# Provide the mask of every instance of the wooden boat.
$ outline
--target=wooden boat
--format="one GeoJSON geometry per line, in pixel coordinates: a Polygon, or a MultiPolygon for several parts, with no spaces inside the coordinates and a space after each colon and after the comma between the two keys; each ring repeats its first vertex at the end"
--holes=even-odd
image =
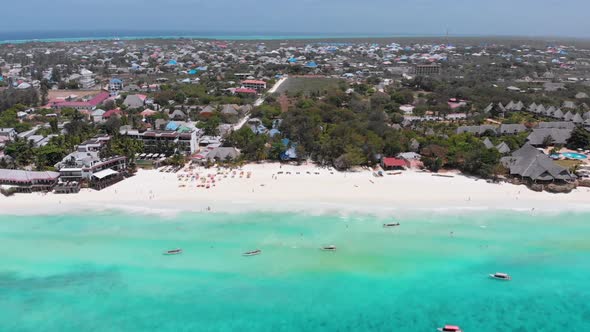
{"type": "Polygon", "coordinates": [[[500,280],[507,281],[511,280],[511,276],[505,273],[493,273],[495,274],[490,274],[489,276],[494,279],[500,280]]]}
{"type": "Polygon", "coordinates": [[[459,326],[447,325],[443,326],[445,327],[437,328],[438,331],[445,332],[462,332],[462,331],[459,326]]]}
{"type": "Polygon", "coordinates": [[[183,250],[179,248],[171,250],[169,250],[166,251],[162,254],[167,255],[175,255],[182,254],[183,250]]]}
{"type": "Polygon", "coordinates": [[[327,245],[329,246],[325,246],[321,248],[321,250],[326,251],[336,251],[336,249],[337,249],[335,245],[327,245]]]}
{"type": "Polygon", "coordinates": [[[386,228],[396,227],[400,226],[400,223],[398,222],[394,223],[389,223],[383,224],[383,227],[386,228]]]}
{"type": "Polygon", "coordinates": [[[242,254],[244,256],[253,256],[261,254],[262,251],[258,249],[257,250],[249,251],[242,254]]]}

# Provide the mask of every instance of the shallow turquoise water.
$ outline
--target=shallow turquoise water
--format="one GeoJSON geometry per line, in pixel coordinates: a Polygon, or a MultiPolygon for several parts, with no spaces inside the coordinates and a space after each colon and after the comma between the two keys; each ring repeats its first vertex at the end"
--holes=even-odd
{"type": "Polygon", "coordinates": [[[400,216],[401,228],[382,229],[383,220],[368,216],[321,216],[282,214],[186,214],[171,218],[141,215],[131,216],[116,212],[89,213],[83,216],[0,217],[0,331],[333,331],[432,331],[444,324],[458,324],[466,331],[590,331],[590,214],[534,215],[523,213],[490,211],[455,215],[427,213],[400,216]],[[508,271],[514,278],[510,283],[489,280],[487,273],[508,271]],[[184,255],[163,256],[161,251],[178,247],[185,249],[184,255]],[[254,257],[242,257],[241,252],[261,248],[264,254],[254,257]],[[318,247],[330,244],[338,245],[338,252],[321,252],[318,247]]]}

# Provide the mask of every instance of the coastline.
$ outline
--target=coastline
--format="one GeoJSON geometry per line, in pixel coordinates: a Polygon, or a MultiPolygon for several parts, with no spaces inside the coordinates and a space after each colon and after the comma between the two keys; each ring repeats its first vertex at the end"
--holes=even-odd
{"type": "MultiPolygon", "coordinates": [[[[139,170],[136,175],[101,191],[83,189],[79,194],[63,195],[49,193],[17,194],[10,197],[0,196],[0,210],[2,215],[46,215],[98,211],[119,210],[135,214],[175,215],[182,212],[216,212],[231,213],[262,212],[292,212],[310,214],[368,214],[384,218],[406,213],[424,212],[453,213],[468,211],[503,210],[542,212],[559,212],[590,211],[590,188],[579,188],[568,194],[553,194],[545,192],[534,192],[525,187],[504,183],[495,184],[471,178],[458,174],[451,178],[433,176],[429,173],[405,171],[398,175],[386,175],[382,177],[374,177],[371,171],[342,173],[310,165],[294,166],[275,163],[249,164],[243,167],[244,174],[251,172],[251,178],[237,175],[218,176],[216,184],[209,189],[196,187],[197,181],[185,180],[179,181],[178,175],[188,173],[161,173],[155,170],[139,170]]],[[[204,176],[215,173],[215,169],[198,168],[190,173],[204,176]]]]}

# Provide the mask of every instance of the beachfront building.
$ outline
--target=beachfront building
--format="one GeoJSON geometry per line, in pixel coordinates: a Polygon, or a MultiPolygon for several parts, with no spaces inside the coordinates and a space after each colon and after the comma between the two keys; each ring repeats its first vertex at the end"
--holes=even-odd
{"type": "Polygon", "coordinates": [[[528,143],[518,150],[514,151],[511,156],[502,158],[501,160],[503,165],[510,170],[510,175],[535,183],[548,183],[559,182],[563,183],[575,180],[575,176],[570,173],[567,169],[558,165],[549,157],[528,143]]]}
{"type": "Polygon", "coordinates": [[[167,155],[178,153],[189,155],[195,153],[199,147],[198,140],[202,135],[202,131],[196,128],[176,127],[176,129],[167,126],[166,130],[150,130],[143,132],[136,130],[122,127],[120,132],[121,134],[143,142],[144,150],[147,153],[163,153],[167,155]]]}
{"type": "Polygon", "coordinates": [[[267,85],[265,81],[257,80],[244,80],[246,81],[242,81],[242,87],[245,88],[249,89],[253,89],[259,92],[266,89],[267,87],[267,85]]]}
{"type": "Polygon", "coordinates": [[[0,169],[0,191],[4,194],[9,194],[17,192],[24,193],[28,193],[42,191],[50,192],[54,186],[58,183],[59,173],[55,172],[37,172],[20,170],[4,169],[0,169]]]}
{"type": "Polygon", "coordinates": [[[381,165],[384,170],[405,170],[409,165],[407,161],[403,159],[399,158],[389,157],[384,157],[383,159],[382,157],[381,165]]]}
{"type": "Polygon", "coordinates": [[[233,147],[211,147],[205,149],[197,154],[191,157],[191,161],[201,164],[205,164],[208,162],[215,163],[213,162],[219,161],[224,162],[237,160],[241,154],[239,150],[233,147]]]}
{"type": "Polygon", "coordinates": [[[108,170],[120,173],[126,170],[127,166],[127,158],[123,156],[115,156],[108,158],[100,158],[100,152],[110,140],[110,136],[98,136],[81,144],[77,147],[76,151],[71,153],[60,162],[55,165],[55,168],[59,170],[60,177],[62,182],[89,182],[92,186],[92,181],[96,174],[102,174],[103,171],[108,170]]]}

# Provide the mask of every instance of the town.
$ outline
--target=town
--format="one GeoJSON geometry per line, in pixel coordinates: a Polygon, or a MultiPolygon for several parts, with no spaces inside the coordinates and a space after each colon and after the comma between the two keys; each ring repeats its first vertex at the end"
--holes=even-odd
{"type": "Polygon", "coordinates": [[[134,175],[140,169],[156,169],[177,172],[190,167],[239,169],[244,163],[273,161],[288,164],[311,163],[343,172],[369,167],[376,176],[392,176],[403,170],[426,171],[445,176],[460,173],[492,181],[527,185],[532,190],[564,193],[590,185],[590,45],[563,45],[559,42],[461,39],[282,41],[229,41],[185,39],[172,40],[109,40],[60,43],[32,42],[0,45],[0,191],[6,195],[35,192],[78,193],[82,188],[103,189],[134,175]]]}

